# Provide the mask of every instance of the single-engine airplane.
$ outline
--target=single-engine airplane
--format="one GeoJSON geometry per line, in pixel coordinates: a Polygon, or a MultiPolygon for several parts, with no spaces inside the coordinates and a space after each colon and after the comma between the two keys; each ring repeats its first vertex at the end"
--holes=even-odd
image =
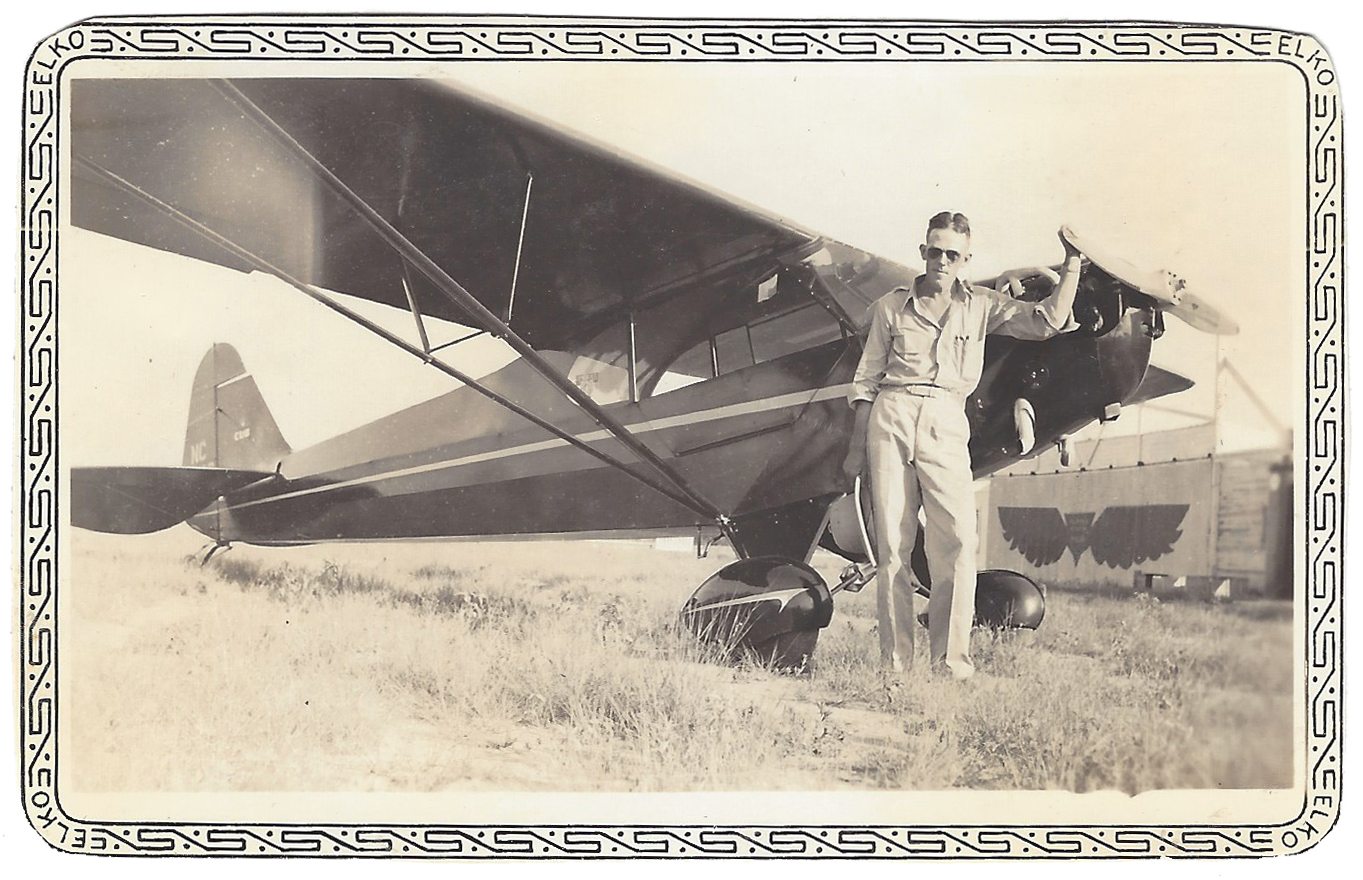
{"type": "MultiPolygon", "coordinates": [[[[572,135],[433,81],[397,79],[76,79],[71,87],[72,222],[85,229],[236,269],[269,273],[460,382],[463,387],[306,449],[290,448],[234,348],[214,344],[195,375],[181,466],[73,468],[72,524],[105,532],[144,533],[187,522],[221,548],[235,541],[265,545],[474,537],[695,535],[698,543],[724,537],[740,558],[701,585],[682,612],[693,629],[788,664],[808,655],[832,612],[832,593],[864,585],[875,566],[861,506],[840,472],[852,421],[847,399],[868,304],[918,274],[901,265],[804,230],[572,135]],[[455,367],[446,351],[476,334],[494,334],[520,356],[501,370],[477,379],[455,367]],[[337,299],[336,292],[407,310],[414,324],[410,339],[379,326],[337,299]],[[849,568],[832,590],[808,563],[820,544],[849,559],[849,568]],[[433,318],[464,325],[471,334],[437,345],[427,330],[433,318]]],[[[1141,271],[1071,234],[1086,259],[1074,312],[1079,329],[1040,343],[991,336],[980,386],[967,402],[974,474],[984,477],[1132,404],[1191,387],[1190,380],[1148,365],[1166,311],[1211,332],[1234,332],[1234,325],[1169,273],[1141,271]]],[[[976,614],[983,623],[1035,626],[1044,608],[1037,585],[1013,572],[982,572],[976,614]]],[[[1030,301],[1046,297],[1057,277],[1053,269],[1036,266],[981,282],[1030,301]]],[[[919,579],[931,589],[920,553],[919,579]]]]}

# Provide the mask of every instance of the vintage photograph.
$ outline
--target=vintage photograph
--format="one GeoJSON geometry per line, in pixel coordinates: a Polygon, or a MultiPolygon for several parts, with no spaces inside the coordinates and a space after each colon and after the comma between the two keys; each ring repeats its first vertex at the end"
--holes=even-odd
{"type": "Polygon", "coordinates": [[[29,234],[20,313],[20,624],[25,803],[36,829],[58,849],[120,853],[453,857],[1266,855],[1305,848],[1335,820],[1337,719],[1341,289],[1337,83],[1315,39],[1279,31],[1181,26],[730,23],[277,18],[84,21],[43,44],[29,64],[25,195],[29,234]],[[65,838],[35,817],[59,809],[65,838]]]}

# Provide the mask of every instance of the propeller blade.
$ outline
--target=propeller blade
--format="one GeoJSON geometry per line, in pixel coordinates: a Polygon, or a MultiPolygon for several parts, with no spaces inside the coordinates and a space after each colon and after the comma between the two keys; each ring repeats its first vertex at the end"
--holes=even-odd
{"type": "Polygon", "coordinates": [[[1179,318],[1196,329],[1218,335],[1237,335],[1240,328],[1236,322],[1205,301],[1195,295],[1185,291],[1178,305],[1164,307],[1164,311],[1179,318]]]}
{"type": "Polygon", "coordinates": [[[1239,332],[1238,324],[1189,290],[1186,281],[1177,275],[1166,270],[1140,267],[1117,255],[1103,250],[1100,246],[1083,238],[1066,225],[1059,233],[1091,262],[1121,282],[1150,297],[1159,309],[1179,318],[1194,328],[1218,335],[1233,335],[1239,332]]]}

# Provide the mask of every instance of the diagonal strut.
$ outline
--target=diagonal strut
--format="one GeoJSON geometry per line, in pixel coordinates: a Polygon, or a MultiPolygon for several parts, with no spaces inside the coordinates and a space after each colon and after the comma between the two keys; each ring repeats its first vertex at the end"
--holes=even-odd
{"type": "Polygon", "coordinates": [[[417,347],[343,305],[316,288],[234,242],[134,184],[86,157],[74,156],[74,162],[119,189],[130,194],[259,269],[272,275],[401,349],[415,356],[560,439],[624,473],[693,512],[727,523],[727,519],[700,508],[688,497],[617,460],[439,359],[430,352],[417,347]]]}
{"type": "Polygon", "coordinates": [[[377,233],[433,283],[440,292],[474,318],[483,327],[502,339],[544,378],[687,499],[687,507],[714,520],[724,527],[729,518],[700,495],[665,461],[577,386],[556,370],[533,348],[375,210],[263,110],[228,80],[218,80],[213,83],[227,99],[302,162],[335,194],[348,203],[377,233]]]}

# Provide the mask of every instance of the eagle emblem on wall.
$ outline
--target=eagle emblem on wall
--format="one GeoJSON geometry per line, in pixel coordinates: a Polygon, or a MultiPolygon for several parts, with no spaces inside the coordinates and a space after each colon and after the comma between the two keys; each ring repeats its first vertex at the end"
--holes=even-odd
{"type": "Polygon", "coordinates": [[[1149,505],[1108,507],[1096,515],[1092,512],[1063,513],[1054,507],[998,507],[998,515],[1004,538],[1033,565],[1042,566],[1057,562],[1068,548],[1075,564],[1087,549],[1096,561],[1115,569],[1122,569],[1157,559],[1171,551],[1182,534],[1181,525],[1189,508],[1188,504],[1153,504],[1149,505]]]}

